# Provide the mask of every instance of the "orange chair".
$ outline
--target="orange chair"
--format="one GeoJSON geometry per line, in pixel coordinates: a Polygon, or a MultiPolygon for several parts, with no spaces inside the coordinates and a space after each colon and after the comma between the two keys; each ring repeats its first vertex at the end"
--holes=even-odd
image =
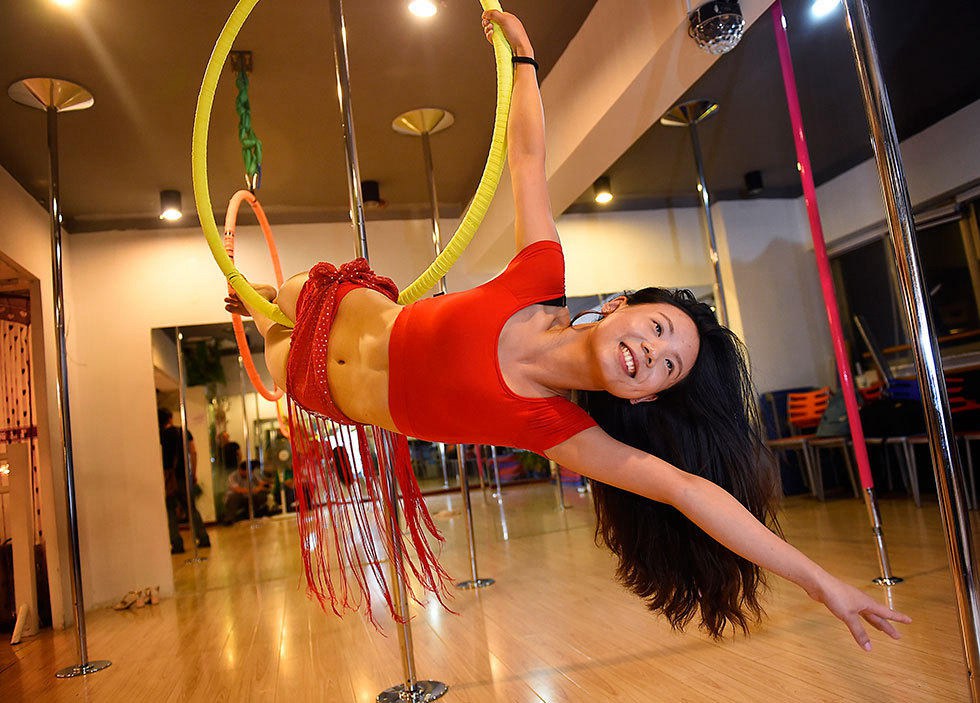
{"type": "Polygon", "coordinates": [[[821,500],[825,499],[821,477],[817,476],[818,469],[810,443],[816,438],[816,434],[807,430],[815,430],[830,400],[830,389],[825,387],[814,391],[790,393],[787,397],[787,418],[792,434],[789,436],[767,441],[768,446],[775,451],[800,451],[804,467],[804,478],[811,492],[821,500]]]}

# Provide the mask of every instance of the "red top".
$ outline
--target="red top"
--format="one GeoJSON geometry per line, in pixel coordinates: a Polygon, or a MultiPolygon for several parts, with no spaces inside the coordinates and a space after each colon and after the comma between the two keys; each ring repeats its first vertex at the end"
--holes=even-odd
{"type": "Polygon", "coordinates": [[[422,439],[449,443],[486,444],[524,448],[540,453],[597,424],[585,411],[563,397],[529,398],[517,395],[506,385],[498,363],[498,342],[503,325],[518,309],[564,296],[564,260],[559,242],[540,241],[523,248],[500,275],[475,289],[421,300],[405,307],[394,322],[389,345],[389,402],[392,419],[401,433],[422,439]]]}

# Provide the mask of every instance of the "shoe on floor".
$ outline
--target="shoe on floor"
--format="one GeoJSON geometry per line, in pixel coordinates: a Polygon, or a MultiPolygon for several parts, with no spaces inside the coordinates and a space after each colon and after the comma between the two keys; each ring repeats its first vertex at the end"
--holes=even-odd
{"type": "Polygon", "coordinates": [[[113,606],[113,609],[121,611],[121,610],[125,610],[137,603],[141,596],[135,591],[129,591],[118,603],[113,606]]]}
{"type": "Polygon", "coordinates": [[[151,605],[158,605],[160,602],[160,586],[153,586],[151,587],[146,587],[143,591],[146,601],[151,605]]]}

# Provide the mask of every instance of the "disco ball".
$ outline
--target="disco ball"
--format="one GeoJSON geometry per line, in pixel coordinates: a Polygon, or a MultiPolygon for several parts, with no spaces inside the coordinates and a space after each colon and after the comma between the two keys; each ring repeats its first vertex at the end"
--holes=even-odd
{"type": "Polygon", "coordinates": [[[689,17],[690,23],[689,33],[701,49],[711,54],[719,55],[727,52],[735,47],[743,35],[745,23],[739,4],[737,0],[705,2],[692,12],[689,17]]]}

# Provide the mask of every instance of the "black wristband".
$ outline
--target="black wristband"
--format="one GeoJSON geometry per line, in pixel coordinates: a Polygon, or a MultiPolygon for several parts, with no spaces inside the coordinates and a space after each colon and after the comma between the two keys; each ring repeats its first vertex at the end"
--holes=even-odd
{"type": "Polygon", "coordinates": [[[512,64],[527,64],[533,66],[536,72],[539,70],[539,65],[533,58],[524,56],[520,56],[514,55],[512,58],[512,64]]]}

